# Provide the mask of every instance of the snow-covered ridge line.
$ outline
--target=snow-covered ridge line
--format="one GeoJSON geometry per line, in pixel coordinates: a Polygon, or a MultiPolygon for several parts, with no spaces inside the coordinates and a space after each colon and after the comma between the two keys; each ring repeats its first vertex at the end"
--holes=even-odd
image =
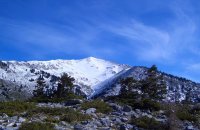
{"type": "Polygon", "coordinates": [[[27,87],[27,90],[33,90],[36,83],[36,79],[42,74],[40,73],[46,73],[46,76],[44,78],[46,82],[50,87],[54,84],[51,82],[51,76],[53,75],[59,77],[63,73],[67,73],[71,76],[75,78],[75,84],[79,85],[81,86],[83,91],[88,95],[93,91],[93,87],[97,84],[98,84],[127,68],[130,66],[117,64],[112,62],[103,60],[104,59],[99,59],[92,57],[88,57],[88,58],[77,60],[65,60],[57,59],[59,60],[41,61],[3,61],[7,66],[7,68],[3,67],[0,67],[0,78],[3,79],[8,80],[27,87]]]}

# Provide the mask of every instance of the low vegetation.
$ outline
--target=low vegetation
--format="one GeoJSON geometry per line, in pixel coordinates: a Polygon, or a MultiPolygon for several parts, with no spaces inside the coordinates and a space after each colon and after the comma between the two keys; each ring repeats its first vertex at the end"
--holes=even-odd
{"type": "Polygon", "coordinates": [[[0,114],[6,113],[6,114],[10,116],[19,115],[24,112],[29,111],[35,108],[36,107],[34,103],[27,102],[15,101],[12,101],[8,102],[0,102],[0,114]]]}
{"type": "Polygon", "coordinates": [[[28,123],[22,123],[22,124],[19,129],[20,130],[55,130],[54,125],[50,123],[46,123],[36,122],[32,122],[28,123]]]}
{"type": "Polygon", "coordinates": [[[49,118],[46,119],[47,122],[56,122],[58,121],[53,118],[55,116],[59,116],[61,121],[65,121],[70,123],[73,122],[83,121],[91,119],[91,117],[87,115],[81,113],[72,109],[68,108],[51,108],[43,107],[39,107],[37,108],[32,110],[27,113],[28,117],[30,117],[42,115],[49,118]]]}
{"type": "Polygon", "coordinates": [[[197,115],[192,114],[192,113],[189,107],[187,106],[183,106],[177,110],[176,115],[180,120],[184,121],[185,120],[193,122],[197,122],[198,120],[196,116],[197,115]]]}
{"type": "Polygon", "coordinates": [[[157,121],[153,118],[150,118],[146,116],[144,116],[136,119],[132,119],[131,122],[131,123],[141,128],[143,128],[149,130],[168,130],[169,128],[168,124],[165,124],[161,122],[157,121]]]}
{"type": "Polygon", "coordinates": [[[161,109],[162,107],[161,103],[157,101],[154,101],[150,99],[145,99],[139,100],[132,97],[134,96],[130,95],[126,95],[126,97],[117,96],[113,97],[109,97],[105,100],[111,100],[117,102],[119,104],[124,105],[128,105],[132,107],[134,109],[148,110],[153,111],[157,111],[161,109]]]}
{"type": "Polygon", "coordinates": [[[66,102],[67,100],[74,99],[83,99],[83,97],[78,95],[76,95],[72,93],[69,93],[64,97],[59,98],[55,97],[51,98],[47,97],[43,96],[45,97],[42,96],[34,97],[29,100],[30,102],[43,103],[49,103],[49,102],[53,103],[57,103],[66,102]]]}
{"type": "Polygon", "coordinates": [[[81,105],[81,108],[85,110],[89,109],[90,108],[96,108],[96,112],[104,113],[108,113],[112,111],[112,109],[108,104],[101,100],[97,99],[95,100],[86,102],[81,105]]]}

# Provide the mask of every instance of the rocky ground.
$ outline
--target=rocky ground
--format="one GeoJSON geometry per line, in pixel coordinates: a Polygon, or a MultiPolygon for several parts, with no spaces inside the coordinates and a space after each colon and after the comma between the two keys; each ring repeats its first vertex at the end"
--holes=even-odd
{"type": "MultiPolygon", "coordinates": [[[[133,123],[132,122],[141,118],[141,117],[145,117],[149,119],[155,119],[152,121],[158,122],[162,124],[166,124],[166,125],[170,123],[169,117],[167,116],[165,111],[163,110],[152,112],[148,110],[143,111],[139,109],[132,109],[132,107],[127,105],[121,105],[114,103],[108,103],[108,104],[112,109],[112,111],[108,113],[102,113],[98,112],[98,109],[92,107],[85,110],[81,109],[81,104],[85,101],[81,100],[71,100],[71,101],[63,103],[41,103],[35,104],[38,106],[36,107],[45,108],[51,108],[49,109],[59,108],[63,109],[66,108],[70,108],[76,111],[78,111],[85,115],[89,115],[91,118],[88,120],[77,122],[68,122],[60,120],[60,115],[54,116],[53,115],[53,119],[58,120],[55,122],[51,122],[55,125],[55,129],[60,130],[73,130],[71,129],[78,130],[143,130],[143,128],[141,128],[133,123]]],[[[0,130],[18,130],[21,124],[25,122],[43,122],[47,120],[48,116],[42,114],[42,113],[36,116],[33,115],[31,118],[27,116],[25,116],[27,112],[25,112],[20,115],[14,116],[9,116],[5,113],[1,114],[0,119],[0,130]]],[[[182,130],[198,130],[197,126],[193,125],[193,123],[188,121],[184,121],[178,124],[180,125],[175,127],[174,128],[182,130]]],[[[177,120],[173,118],[173,123],[174,123],[179,120],[177,120]]],[[[165,129],[171,129],[169,128],[162,128],[165,129]]],[[[148,128],[151,129],[156,129],[154,128],[148,128]]]]}

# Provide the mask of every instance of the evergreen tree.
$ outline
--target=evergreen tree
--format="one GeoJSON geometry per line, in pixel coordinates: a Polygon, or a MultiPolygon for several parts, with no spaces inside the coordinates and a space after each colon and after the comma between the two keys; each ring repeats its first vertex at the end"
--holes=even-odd
{"type": "Polygon", "coordinates": [[[122,96],[129,95],[133,93],[133,89],[138,89],[140,87],[137,80],[136,80],[131,77],[127,77],[129,78],[122,79],[121,82],[121,86],[120,95],[122,96]]]}
{"type": "Polygon", "coordinates": [[[141,81],[142,83],[141,90],[143,98],[150,98],[155,100],[159,100],[164,98],[167,91],[166,92],[166,87],[165,83],[163,79],[163,76],[157,73],[157,67],[154,65],[148,70],[146,79],[145,79],[141,81]]]}
{"type": "Polygon", "coordinates": [[[164,80],[163,81],[163,76],[157,73],[157,68],[154,64],[147,72],[147,75],[145,79],[138,81],[134,79],[131,77],[126,78],[121,80],[121,87],[122,85],[120,92],[120,96],[125,97],[132,95],[134,95],[134,98],[135,97],[143,99],[148,99],[159,100],[164,98],[167,91],[166,90],[166,86],[164,80]]]}
{"type": "Polygon", "coordinates": [[[37,79],[37,83],[36,88],[33,92],[33,95],[36,97],[40,97],[45,96],[44,91],[44,89],[46,85],[44,80],[41,76],[37,79]]]}
{"type": "Polygon", "coordinates": [[[64,73],[61,77],[58,84],[57,90],[55,94],[56,94],[56,96],[60,98],[61,97],[65,97],[68,95],[66,94],[72,93],[73,85],[74,87],[73,83],[75,79],[67,74],[68,73],[64,73]]]}

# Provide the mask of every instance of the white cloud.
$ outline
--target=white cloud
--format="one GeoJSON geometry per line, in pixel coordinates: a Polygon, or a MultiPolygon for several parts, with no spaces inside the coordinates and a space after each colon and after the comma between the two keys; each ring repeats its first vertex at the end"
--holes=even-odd
{"type": "Polygon", "coordinates": [[[2,36],[6,37],[13,41],[12,45],[17,45],[19,49],[20,49],[27,52],[33,56],[38,58],[40,54],[43,59],[47,54],[54,53],[62,53],[68,55],[79,54],[91,56],[89,55],[95,55],[97,56],[103,53],[111,53],[111,50],[102,50],[102,48],[95,48],[95,46],[91,46],[90,43],[92,41],[96,38],[99,32],[100,31],[96,29],[89,25],[84,23],[83,26],[84,30],[74,28],[70,28],[67,26],[58,25],[54,27],[54,26],[46,24],[42,24],[26,22],[22,21],[13,21],[9,19],[0,18],[0,27],[4,28],[4,31],[2,31],[2,36]]]}
{"type": "Polygon", "coordinates": [[[146,25],[143,23],[134,19],[133,19],[128,22],[121,23],[110,25],[107,29],[115,34],[119,35],[129,40],[129,45],[127,45],[127,48],[133,48],[133,56],[136,56],[144,61],[158,62],[163,64],[180,62],[180,60],[184,60],[182,59],[184,58],[179,56],[184,52],[189,53],[194,53],[190,51],[195,49],[194,48],[198,45],[193,41],[197,40],[197,36],[195,35],[197,27],[197,24],[194,18],[192,17],[181,7],[176,6],[172,5],[170,9],[174,12],[175,18],[170,20],[169,22],[164,29],[162,29],[156,26],[152,26],[146,25]],[[165,62],[162,61],[167,61],[165,62]]]}
{"type": "Polygon", "coordinates": [[[129,39],[134,53],[135,53],[140,57],[147,60],[148,59],[167,59],[169,56],[169,51],[171,50],[167,50],[168,45],[169,47],[170,36],[167,32],[159,30],[159,29],[153,27],[147,26],[142,23],[135,20],[134,20],[129,24],[124,25],[117,27],[111,27],[110,29],[112,32],[122,36],[129,39]]]}

